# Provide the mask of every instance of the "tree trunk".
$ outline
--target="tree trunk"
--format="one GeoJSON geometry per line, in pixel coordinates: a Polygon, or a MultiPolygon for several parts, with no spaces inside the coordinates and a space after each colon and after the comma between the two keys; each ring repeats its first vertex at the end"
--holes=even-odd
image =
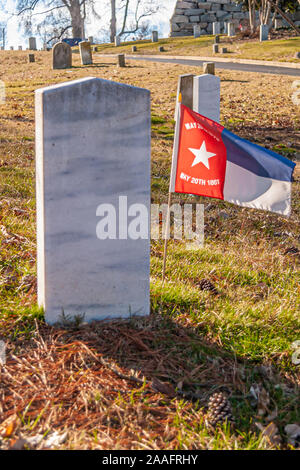
{"type": "Polygon", "coordinates": [[[80,0],[70,0],[70,2],[68,8],[70,13],[72,26],[72,34],[74,38],[80,38],[84,39],[84,20],[82,16],[81,11],[80,0]]]}
{"type": "Polygon", "coordinates": [[[116,34],[116,0],[111,0],[111,14],[110,33],[110,41],[113,42],[114,42],[116,34]]]}

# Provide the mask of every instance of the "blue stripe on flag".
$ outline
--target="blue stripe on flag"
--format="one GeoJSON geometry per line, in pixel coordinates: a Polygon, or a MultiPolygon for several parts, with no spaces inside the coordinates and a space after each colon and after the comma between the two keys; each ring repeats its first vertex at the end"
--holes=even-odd
{"type": "Polygon", "coordinates": [[[288,159],[272,151],[250,142],[239,137],[226,129],[222,130],[222,138],[227,150],[227,160],[241,167],[250,171],[259,176],[266,177],[282,181],[291,181],[295,163],[288,159]]]}

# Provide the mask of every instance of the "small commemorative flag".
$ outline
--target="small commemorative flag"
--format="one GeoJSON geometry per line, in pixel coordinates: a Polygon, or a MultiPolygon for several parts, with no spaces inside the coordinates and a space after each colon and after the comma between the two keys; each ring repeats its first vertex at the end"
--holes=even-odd
{"type": "Polygon", "coordinates": [[[173,155],[170,188],[170,192],[186,193],[221,199],[241,206],[267,210],[286,215],[290,215],[291,205],[291,183],[295,163],[276,153],[241,138],[232,133],[219,124],[203,116],[180,104],[176,127],[173,155]]]}

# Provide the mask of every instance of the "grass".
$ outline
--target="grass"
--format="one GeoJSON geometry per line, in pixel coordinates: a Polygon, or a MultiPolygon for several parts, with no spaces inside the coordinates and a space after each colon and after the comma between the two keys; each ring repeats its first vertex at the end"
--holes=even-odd
{"type": "Polygon", "coordinates": [[[243,39],[240,37],[230,38],[224,35],[220,35],[221,41],[220,47],[227,47],[228,53],[220,55],[212,52],[212,46],[214,43],[214,36],[209,35],[198,38],[189,37],[169,38],[160,39],[158,43],[153,43],[149,40],[145,40],[123,43],[117,48],[112,44],[101,44],[96,47],[98,52],[111,54],[122,53],[132,54],[132,46],[137,45],[137,51],[133,54],[140,55],[167,55],[210,57],[222,57],[234,59],[247,59],[299,63],[299,59],[295,59],[295,55],[300,49],[300,37],[292,37],[285,39],[274,39],[260,43],[257,39],[243,39]],[[164,46],[164,53],[158,52],[158,46],[164,46]]]}
{"type": "MultiPolygon", "coordinates": [[[[160,204],[167,201],[174,123],[174,110],[178,75],[188,72],[198,74],[199,68],[165,64],[128,62],[126,69],[118,69],[112,59],[95,59],[95,66],[81,67],[75,55],[73,70],[51,71],[50,53],[36,52],[36,64],[27,64],[25,52],[0,53],[1,78],[6,84],[7,100],[0,107],[0,337],[7,343],[7,365],[0,369],[0,448],[40,447],[55,430],[62,436],[67,430],[67,437],[54,447],[73,449],[258,449],[291,448],[284,429],[287,424],[299,422],[299,368],[292,363],[293,342],[300,339],[299,296],[299,170],[295,175],[293,186],[292,215],[289,219],[265,212],[240,208],[223,202],[199,198],[205,206],[205,244],[200,250],[190,251],[184,242],[170,241],[165,285],[161,281],[163,243],[153,240],[151,250],[151,317],[88,325],[64,321],[60,327],[53,328],[44,324],[42,311],[36,307],[34,147],[34,90],[42,86],[92,75],[148,88],[152,95],[152,201],[160,204]],[[221,389],[228,397],[233,407],[235,427],[225,426],[213,430],[205,426],[208,397],[221,389]],[[250,390],[256,385],[267,399],[262,413],[250,390]],[[199,282],[208,278],[217,288],[218,294],[200,289],[199,282]],[[265,430],[270,423],[277,427],[277,439],[265,430]],[[40,444],[33,444],[30,438],[45,435],[40,444]]],[[[222,93],[221,122],[242,137],[280,152],[295,160],[300,158],[299,131],[299,109],[291,101],[293,77],[222,71],[220,75],[222,93]]],[[[193,197],[176,194],[173,202],[196,202],[193,197]]]]}

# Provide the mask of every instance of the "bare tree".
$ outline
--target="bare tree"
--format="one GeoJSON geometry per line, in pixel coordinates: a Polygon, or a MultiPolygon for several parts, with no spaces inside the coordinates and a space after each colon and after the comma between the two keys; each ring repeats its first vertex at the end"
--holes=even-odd
{"type": "Polygon", "coordinates": [[[17,0],[16,15],[21,16],[26,30],[30,30],[35,19],[36,21],[38,30],[47,26],[51,29],[54,35],[52,39],[56,38],[59,39],[68,30],[72,30],[72,37],[84,38],[85,34],[85,22],[87,15],[87,9],[89,9],[91,14],[99,18],[99,16],[95,9],[96,0],[17,0]],[[37,17],[42,17],[42,21],[37,21],[37,17]]]}
{"type": "Polygon", "coordinates": [[[161,2],[157,0],[119,0],[118,2],[115,0],[110,0],[111,6],[111,15],[110,38],[112,43],[117,32],[117,15],[120,20],[120,30],[118,34],[124,37],[133,34],[138,34],[139,36],[143,36],[149,32],[149,26],[146,24],[145,19],[150,17],[157,12],[161,7],[161,2]]]}

